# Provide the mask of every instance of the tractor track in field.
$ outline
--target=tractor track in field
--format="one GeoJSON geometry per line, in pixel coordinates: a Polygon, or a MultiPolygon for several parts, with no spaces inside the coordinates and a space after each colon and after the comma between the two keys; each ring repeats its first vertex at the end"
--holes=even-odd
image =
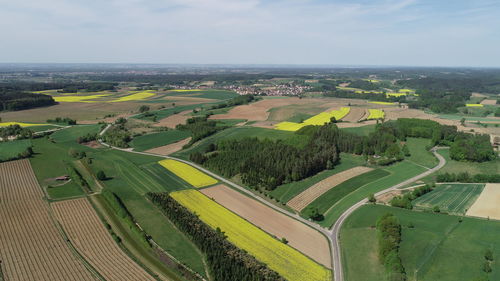
{"type": "MultiPolygon", "coordinates": [[[[109,145],[99,138],[99,143],[109,148],[132,153],[160,157],[162,158],[176,160],[192,166],[226,184],[236,189],[276,211],[293,218],[305,224],[323,234],[329,240],[333,274],[332,275],[334,281],[344,281],[341,257],[339,236],[341,227],[347,218],[356,210],[367,203],[367,199],[363,199],[350,207],[341,215],[330,229],[321,226],[309,220],[303,218],[298,214],[287,211],[267,201],[263,198],[253,193],[249,190],[218,175],[193,162],[174,157],[130,150],[109,145]]],[[[445,165],[446,161],[436,150],[442,147],[434,147],[430,150],[439,161],[438,165],[433,168],[427,170],[422,173],[400,183],[378,192],[375,195],[375,197],[402,187],[434,173],[445,165]]],[[[99,134],[101,137],[113,124],[109,124],[99,134]]]]}

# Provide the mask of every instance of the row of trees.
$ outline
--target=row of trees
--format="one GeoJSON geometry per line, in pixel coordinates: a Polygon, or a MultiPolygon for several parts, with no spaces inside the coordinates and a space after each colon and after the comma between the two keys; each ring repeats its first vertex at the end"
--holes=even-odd
{"type": "Polygon", "coordinates": [[[390,204],[391,206],[396,207],[408,209],[412,209],[413,208],[412,201],[421,196],[432,191],[435,186],[435,184],[430,185],[426,185],[416,188],[411,192],[406,193],[402,196],[397,196],[391,199],[390,204]]]}
{"type": "Polygon", "coordinates": [[[477,183],[500,183],[500,174],[481,174],[483,173],[471,175],[467,172],[454,173],[450,173],[446,172],[447,173],[439,174],[437,175],[436,180],[439,182],[454,182],[477,183]]]}
{"type": "Polygon", "coordinates": [[[219,229],[215,230],[200,220],[197,215],[192,213],[177,202],[166,193],[146,193],[147,197],[162,210],[162,211],[176,226],[180,230],[186,234],[193,242],[206,256],[208,265],[210,269],[210,275],[214,280],[223,281],[231,281],[235,280],[248,281],[285,281],[278,273],[268,268],[265,264],[258,261],[252,256],[235,246],[227,240],[223,232],[219,229]]]}
{"type": "Polygon", "coordinates": [[[0,137],[3,141],[7,141],[8,140],[10,136],[17,136],[16,139],[25,139],[32,138],[33,134],[33,131],[27,128],[24,128],[16,124],[14,125],[10,125],[6,127],[0,127],[0,137]]]}
{"type": "Polygon", "coordinates": [[[68,117],[57,117],[53,119],[47,119],[46,122],[49,123],[61,124],[70,125],[75,125],[77,124],[76,120],[72,119],[68,117]]]}
{"type": "Polygon", "coordinates": [[[47,106],[57,104],[52,97],[48,95],[30,93],[19,90],[11,89],[7,89],[0,87],[0,111],[13,111],[26,109],[38,107],[47,106]]]}
{"type": "Polygon", "coordinates": [[[406,273],[399,254],[399,251],[401,239],[401,226],[398,219],[395,215],[389,213],[384,215],[377,220],[376,227],[378,235],[378,240],[379,248],[378,252],[379,260],[384,266],[389,280],[394,281],[403,281],[407,280],[406,273]]]}
{"type": "Polygon", "coordinates": [[[252,102],[257,99],[252,95],[239,95],[239,96],[232,98],[227,101],[223,103],[217,104],[210,107],[210,109],[216,109],[229,107],[247,104],[252,102]]]}

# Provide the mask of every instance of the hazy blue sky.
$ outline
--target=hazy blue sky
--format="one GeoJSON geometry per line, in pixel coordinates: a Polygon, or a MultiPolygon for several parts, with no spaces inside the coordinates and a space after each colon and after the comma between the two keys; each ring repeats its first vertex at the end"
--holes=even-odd
{"type": "Polygon", "coordinates": [[[101,0],[0,0],[0,62],[119,62],[142,63],[199,63],[288,64],[385,65],[472,66],[500,66],[500,1],[478,0],[373,0],[337,1],[315,0],[101,0]]]}

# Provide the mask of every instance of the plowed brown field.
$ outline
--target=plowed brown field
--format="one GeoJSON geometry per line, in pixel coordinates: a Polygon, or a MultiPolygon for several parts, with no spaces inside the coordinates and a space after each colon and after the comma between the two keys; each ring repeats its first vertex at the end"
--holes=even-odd
{"type": "Polygon", "coordinates": [[[272,209],[224,185],[218,185],[213,187],[202,189],[200,191],[217,202],[238,215],[267,232],[279,238],[286,238],[290,245],[325,266],[331,268],[331,261],[328,241],[318,232],[302,223],[272,209]]]}
{"type": "Polygon", "coordinates": [[[87,199],[85,198],[57,202],[52,204],[53,209],[56,217],[61,224],[70,239],[77,250],[106,280],[126,281],[131,280],[149,280],[154,281],[155,279],[151,276],[120,249],[106,229],[87,199]]]}
{"type": "Polygon", "coordinates": [[[342,120],[342,121],[353,122],[357,122],[362,119],[365,114],[366,110],[365,108],[353,107],[351,107],[349,112],[342,120]]]}
{"type": "Polygon", "coordinates": [[[181,140],[177,142],[162,146],[150,149],[145,151],[145,152],[157,154],[162,155],[169,155],[182,149],[182,147],[190,142],[191,138],[192,137],[188,137],[188,138],[181,140]]]}
{"type": "Polygon", "coordinates": [[[354,177],[372,170],[374,169],[362,166],[358,166],[339,173],[333,175],[313,185],[290,200],[287,205],[298,212],[302,211],[305,207],[311,203],[320,196],[329,190],[333,188],[339,184],[354,177]]]}
{"type": "Polygon", "coordinates": [[[488,218],[500,220],[500,183],[488,183],[483,190],[480,195],[474,203],[469,209],[466,214],[466,215],[470,216],[488,218]]]}
{"type": "Polygon", "coordinates": [[[0,163],[0,252],[1,268],[5,280],[14,281],[41,281],[98,280],[86,268],[81,260],[74,255],[66,243],[49,214],[50,210],[46,202],[41,199],[44,195],[38,183],[28,160],[19,160],[4,163],[0,163]]]}
{"type": "Polygon", "coordinates": [[[192,117],[193,116],[187,115],[192,112],[191,110],[187,110],[181,112],[177,114],[172,115],[163,119],[162,119],[152,126],[159,127],[163,127],[174,128],[179,124],[185,124],[186,120],[192,117]]]}

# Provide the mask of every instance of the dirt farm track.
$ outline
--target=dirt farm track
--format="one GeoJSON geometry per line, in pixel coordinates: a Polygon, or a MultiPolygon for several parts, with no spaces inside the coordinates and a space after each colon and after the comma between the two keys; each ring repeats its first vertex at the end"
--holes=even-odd
{"type": "Polygon", "coordinates": [[[87,270],[82,261],[74,255],[66,243],[49,214],[50,210],[48,204],[42,199],[44,195],[35,177],[34,173],[28,160],[20,160],[0,163],[0,252],[1,268],[4,280],[13,281],[41,281],[98,280],[87,270]]]}
{"type": "Polygon", "coordinates": [[[77,199],[57,202],[52,204],[55,215],[75,247],[81,254],[106,280],[121,281],[136,280],[153,281],[155,280],[121,250],[112,238],[97,215],[87,198],[77,199]]]}

